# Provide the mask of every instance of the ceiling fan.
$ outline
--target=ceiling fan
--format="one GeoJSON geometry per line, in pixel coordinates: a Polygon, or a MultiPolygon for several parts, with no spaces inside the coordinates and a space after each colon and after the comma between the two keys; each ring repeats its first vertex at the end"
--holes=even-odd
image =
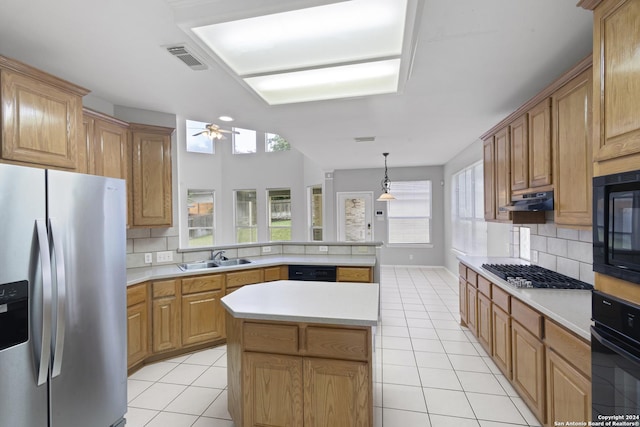
{"type": "Polygon", "coordinates": [[[232,130],[227,130],[219,128],[219,126],[215,124],[207,124],[204,130],[193,135],[193,136],[197,136],[203,134],[207,135],[211,140],[216,139],[220,140],[227,138],[222,134],[226,133],[235,134],[239,134],[239,132],[232,130]]]}

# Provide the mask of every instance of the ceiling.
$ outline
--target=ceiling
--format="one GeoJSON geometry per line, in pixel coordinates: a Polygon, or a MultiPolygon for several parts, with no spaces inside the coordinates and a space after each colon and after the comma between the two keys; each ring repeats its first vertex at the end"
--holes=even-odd
{"type": "Polygon", "coordinates": [[[418,21],[419,29],[412,71],[402,93],[347,99],[269,106],[228,73],[181,29],[188,22],[209,22],[290,8],[293,3],[304,6],[329,3],[335,0],[122,0],[97,1],[75,0],[2,0],[0,19],[0,54],[22,61],[91,90],[92,95],[113,104],[176,114],[180,117],[225,125],[216,118],[225,114],[235,118],[234,126],[280,134],[325,170],[378,167],[383,164],[382,152],[389,152],[389,167],[445,164],[482,134],[592,51],[592,13],[576,6],[576,0],[424,0],[418,21]],[[185,42],[210,66],[207,70],[194,71],[166,51],[165,46],[185,42]],[[375,142],[355,142],[354,137],[375,136],[375,142]]]}

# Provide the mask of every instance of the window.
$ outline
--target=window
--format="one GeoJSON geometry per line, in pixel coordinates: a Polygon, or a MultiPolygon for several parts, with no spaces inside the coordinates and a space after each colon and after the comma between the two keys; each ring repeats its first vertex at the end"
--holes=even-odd
{"type": "Polygon", "coordinates": [[[188,247],[192,247],[213,246],[215,241],[214,224],[214,194],[213,190],[198,190],[188,189],[187,194],[188,220],[188,247]]]}
{"type": "Polygon", "coordinates": [[[281,136],[277,134],[269,133],[265,133],[265,152],[287,151],[291,149],[290,145],[286,139],[281,136]]]}
{"type": "Polygon", "coordinates": [[[431,242],[431,235],[430,231],[431,223],[431,181],[426,180],[424,181],[393,181],[391,185],[391,193],[397,198],[388,202],[388,231],[390,244],[426,244],[431,242]]]}
{"type": "Polygon", "coordinates": [[[291,241],[291,193],[290,189],[282,189],[278,190],[267,190],[268,212],[269,241],[291,241]]]}
{"type": "Polygon", "coordinates": [[[191,152],[214,154],[214,145],[213,140],[209,138],[206,134],[202,134],[195,136],[194,135],[199,133],[206,129],[207,123],[198,121],[186,120],[186,151],[191,152]]]}
{"type": "Polygon", "coordinates": [[[235,217],[236,239],[236,243],[250,243],[257,242],[257,220],[256,197],[256,190],[237,190],[234,192],[235,196],[235,217]]]}
{"type": "Polygon", "coordinates": [[[312,241],[323,241],[323,211],[322,213],[323,206],[322,187],[309,187],[309,209],[310,237],[312,241]]]}
{"type": "Polygon", "coordinates": [[[233,134],[233,154],[241,154],[256,153],[256,132],[257,131],[233,127],[233,130],[239,133],[233,134]]]}
{"type": "Polygon", "coordinates": [[[484,201],[483,168],[482,162],[478,162],[462,170],[453,176],[451,200],[452,204],[452,248],[468,255],[486,255],[487,241],[487,225],[484,219],[484,201]]]}

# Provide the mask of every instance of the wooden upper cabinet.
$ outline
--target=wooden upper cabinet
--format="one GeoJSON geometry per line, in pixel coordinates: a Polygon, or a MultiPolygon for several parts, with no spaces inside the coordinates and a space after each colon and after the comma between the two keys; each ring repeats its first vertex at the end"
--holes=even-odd
{"type": "Polygon", "coordinates": [[[132,206],[130,223],[132,227],[138,226],[149,227],[172,227],[172,196],[171,135],[175,129],[148,125],[130,124],[131,155],[130,204],[132,206]]]}
{"type": "MultiPolygon", "coordinates": [[[[608,0],[602,2],[594,11],[594,35],[593,70],[595,101],[593,107],[594,121],[594,145],[593,156],[595,161],[602,161],[640,152],[640,71],[638,67],[638,46],[640,46],[640,2],[633,0],[608,0]]],[[[633,162],[625,163],[629,168],[638,169],[638,158],[633,162]]]]}
{"type": "Polygon", "coordinates": [[[495,220],[496,216],[495,189],[495,152],[494,137],[491,136],[483,141],[483,153],[484,195],[484,216],[485,220],[495,220]]]}
{"type": "Polygon", "coordinates": [[[79,150],[83,150],[81,129],[82,119],[82,96],[88,94],[87,90],[16,61],[0,56],[0,97],[2,102],[1,113],[1,158],[6,161],[28,164],[34,166],[51,167],[83,172],[84,168],[78,165],[79,150]]]}
{"type": "Polygon", "coordinates": [[[87,156],[87,173],[102,176],[123,179],[127,179],[127,149],[128,123],[116,119],[88,109],[83,109],[83,116],[84,134],[87,156]]]}
{"type": "Polygon", "coordinates": [[[510,126],[510,156],[511,190],[514,191],[527,189],[529,186],[529,161],[528,138],[528,126],[527,113],[512,122],[510,126]]]}
{"type": "Polygon", "coordinates": [[[551,99],[547,98],[529,110],[528,116],[528,133],[529,188],[536,188],[553,184],[552,178],[551,123],[551,99]]]}
{"type": "Polygon", "coordinates": [[[561,88],[552,96],[554,184],[555,222],[559,225],[590,227],[592,222],[592,152],[591,113],[592,73],[591,69],[587,69],[561,88]]]}
{"type": "Polygon", "coordinates": [[[509,211],[500,208],[505,206],[511,202],[510,155],[510,137],[509,128],[507,126],[495,134],[495,180],[496,194],[495,198],[496,204],[496,219],[506,221],[510,220],[511,216],[509,211]]]}

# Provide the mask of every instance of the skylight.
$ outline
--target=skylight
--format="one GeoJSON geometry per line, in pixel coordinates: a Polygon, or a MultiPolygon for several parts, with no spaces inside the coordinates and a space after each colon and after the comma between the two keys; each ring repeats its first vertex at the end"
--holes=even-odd
{"type": "Polygon", "coordinates": [[[270,105],[398,92],[400,83],[401,60],[408,49],[403,45],[407,12],[407,0],[352,0],[320,6],[195,27],[190,29],[225,65],[270,105]]]}

